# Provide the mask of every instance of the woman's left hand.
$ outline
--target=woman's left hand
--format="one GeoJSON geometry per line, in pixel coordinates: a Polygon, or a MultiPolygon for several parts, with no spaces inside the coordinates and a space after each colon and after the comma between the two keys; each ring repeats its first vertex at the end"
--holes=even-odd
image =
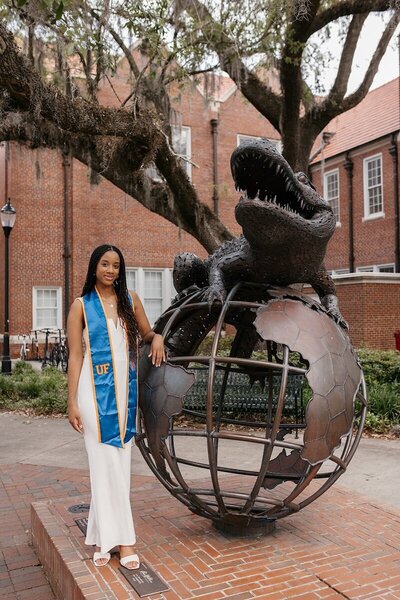
{"type": "Polygon", "coordinates": [[[161,366],[161,362],[165,362],[166,358],[163,339],[162,335],[158,334],[154,334],[151,344],[150,352],[148,356],[151,357],[152,364],[158,367],[161,366]]]}

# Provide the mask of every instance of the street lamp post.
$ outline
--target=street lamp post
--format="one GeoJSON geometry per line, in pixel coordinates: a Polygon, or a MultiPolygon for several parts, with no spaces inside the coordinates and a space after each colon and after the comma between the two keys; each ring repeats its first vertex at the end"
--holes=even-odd
{"type": "Polygon", "coordinates": [[[3,342],[2,373],[5,374],[11,374],[11,363],[9,341],[9,237],[12,229],[15,223],[16,215],[16,210],[11,204],[10,198],[0,211],[2,225],[5,237],[5,285],[4,289],[5,297],[5,318],[3,342]]]}

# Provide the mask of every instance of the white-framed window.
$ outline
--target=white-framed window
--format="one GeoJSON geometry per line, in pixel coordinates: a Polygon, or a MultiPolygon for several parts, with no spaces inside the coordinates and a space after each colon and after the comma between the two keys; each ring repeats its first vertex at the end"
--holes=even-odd
{"type": "Polygon", "coordinates": [[[174,286],[173,281],[173,269],[170,269],[169,272],[169,283],[170,281],[169,290],[170,298],[170,302],[171,304],[177,294],[177,291],[174,286]]]}
{"type": "Polygon", "coordinates": [[[356,272],[374,272],[374,269],[373,264],[372,266],[358,267],[356,268],[356,272]]]}
{"type": "Polygon", "coordinates": [[[36,286],[33,289],[33,320],[32,318],[33,325],[32,329],[39,329],[50,328],[57,329],[62,328],[62,287],[36,286]]]}
{"type": "Polygon", "coordinates": [[[367,266],[357,267],[356,272],[373,272],[390,273],[394,273],[395,271],[395,267],[394,263],[388,263],[390,264],[375,265],[371,265],[367,266]]]}
{"type": "Polygon", "coordinates": [[[350,269],[348,268],[344,268],[340,269],[336,269],[329,271],[330,276],[334,276],[348,274],[350,273],[350,269]]]}
{"type": "Polygon", "coordinates": [[[277,140],[264,137],[257,136],[253,136],[242,134],[237,134],[237,146],[248,143],[254,141],[264,140],[268,140],[270,142],[275,145],[276,148],[280,153],[282,149],[282,144],[280,140],[277,140]]]}
{"type": "Polygon", "coordinates": [[[172,278],[172,269],[168,268],[159,268],[127,267],[126,271],[127,287],[131,290],[137,292],[143,304],[147,316],[152,326],[165,309],[166,310],[170,305],[172,300],[176,294],[172,278]]]}
{"type": "Polygon", "coordinates": [[[324,174],[324,197],[331,207],[335,216],[337,224],[340,223],[340,206],[339,183],[339,169],[334,169],[324,174]]]}
{"type": "Polygon", "coordinates": [[[382,154],[378,154],[364,159],[363,164],[364,196],[364,219],[369,219],[384,216],[383,201],[383,183],[382,164],[382,154]]]}
{"type": "Polygon", "coordinates": [[[144,272],[144,294],[143,299],[145,308],[149,321],[153,324],[162,312],[163,302],[163,271],[155,270],[146,270],[144,272]]]}
{"type": "Polygon", "coordinates": [[[395,266],[392,262],[392,264],[381,265],[377,265],[377,268],[379,272],[384,273],[384,272],[389,273],[394,273],[395,271],[395,266]]]}
{"type": "Polygon", "coordinates": [[[183,126],[171,125],[172,141],[172,145],[175,151],[178,155],[184,159],[186,158],[187,160],[182,160],[182,166],[185,170],[190,180],[192,176],[192,166],[190,162],[187,161],[191,159],[191,128],[187,126],[183,126]]]}
{"type": "Polygon", "coordinates": [[[126,281],[128,290],[135,291],[136,291],[137,285],[137,269],[127,268],[126,269],[126,281]]]}

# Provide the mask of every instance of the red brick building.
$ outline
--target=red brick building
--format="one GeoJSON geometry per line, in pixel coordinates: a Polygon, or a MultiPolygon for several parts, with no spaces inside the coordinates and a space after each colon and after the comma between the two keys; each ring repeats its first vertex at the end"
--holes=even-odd
{"type": "Polygon", "coordinates": [[[325,146],[322,135],[316,146],[316,154],[310,169],[314,184],[334,208],[337,220],[337,228],[328,248],[326,260],[327,267],[334,275],[343,312],[350,323],[353,342],[358,346],[363,345],[381,348],[394,348],[394,332],[400,328],[400,274],[399,186],[400,94],[400,78],[395,79],[370,92],[358,106],[334,119],[326,129],[324,136],[329,143],[325,146]]]}
{"type": "Polygon", "coordinates": [[[399,272],[399,222],[398,149],[400,126],[400,79],[398,78],[370,92],[358,106],[334,119],[326,128],[325,135],[331,135],[329,142],[315,158],[311,166],[312,178],[316,186],[330,202],[335,211],[337,222],[336,233],[330,244],[327,256],[327,267],[336,274],[355,272],[399,272]]]}
{"type": "MultiPolygon", "coordinates": [[[[5,143],[0,146],[0,200],[9,197],[17,211],[17,221],[10,238],[10,319],[11,341],[17,342],[15,335],[46,327],[63,327],[69,305],[81,292],[89,257],[94,247],[105,242],[119,246],[126,257],[129,283],[141,296],[151,320],[169,305],[173,290],[171,272],[174,256],[185,249],[205,257],[205,251],[191,236],[144,208],[136,201],[106,181],[94,182],[88,167],[74,160],[69,164],[57,150],[37,149],[32,151],[16,143],[5,143]]],[[[370,93],[361,105],[329,125],[328,131],[335,134],[328,145],[316,156],[311,168],[313,178],[317,185],[322,181],[330,201],[338,204],[338,228],[328,251],[328,268],[342,279],[344,270],[371,268],[382,278],[384,270],[399,271],[396,246],[396,221],[398,226],[398,164],[396,180],[394,165],[398,146],[399,116],[398,79],[370,93]],[[369,173],[366,186],[370,189],[379,163],[381,169],[380,180],[381,192],[371,196],[369,214],[363,214],[364,172],[369,173]],[[349,266],[349,243],[351,230],[353,238],[354,269],[349,266]],[[353,179],[347,178],[351,162],[353,179]],[[353,228],[349,227],[351,206],[353,228]],[[353,185],[350,204],[350,180],[353,185]]],[[[230,154],[240,141],[240,136],[266,137],[279,143],[279,134],[243,97],[230,78],[222,78],[213,102],[207,102],[201,87],[192,87],[174,101],[177,116],[174,132],[176,150],[190,158],[199,168],[188,165],[188,171],[203,201],[214,207],[213,139],[217,143],[218,213],[223,222],[235,233],[240,232],[233,211],[238,195],[233,186],[229,166],[230,154]]],[[[339,284],[343,312],[350,322],[358,344],[393,347],[393,328],[400,328],[400,321],[395,325],[400,307],[395,302],[390,310],[395,314],[384,338],[375,340],[358,323],[357,308],[351,309],[352,292],[343,293],[339,284]]],[[[124,98],[129,92],[122,61],[119,76],[119,95],[124,98]]],[[[110,105],[114,103],[114,93],[107,83],[100,92],[101,102],[110,105]]],[[[0,329],[4,321],[3,284],[0,289],[0,329]]],[[[390,273],[389,278],[399,298],[399,276],[390,273]]],[[[4,264],[4,242],[0,242],[0,265],[4,264]]],[[[0,267],[3,281],[4,270],[0,267]]]]}

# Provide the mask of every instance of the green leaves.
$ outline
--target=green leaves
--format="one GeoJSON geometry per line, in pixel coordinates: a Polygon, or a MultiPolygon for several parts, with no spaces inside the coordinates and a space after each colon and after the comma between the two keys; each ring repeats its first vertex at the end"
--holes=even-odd
{"type": "Polygon", "coordinates": [[[62,1],[61,1],[56,9],[55,14],[55,20],[57,20],[61,19],[64,9],[64,5],[62,1]]]}
{"type": "Polygon", "coordinates": [[[67,383],[65,375],[53,368],[49,368],[44,372],[33,370],[31,363],[21,362],[17,362],[11,376],[5,376],[0,374],[0,409],[13,410],[24,410],[36,414],[46,415],[55,414],[65,414],[67,407],[67,383]]]}

